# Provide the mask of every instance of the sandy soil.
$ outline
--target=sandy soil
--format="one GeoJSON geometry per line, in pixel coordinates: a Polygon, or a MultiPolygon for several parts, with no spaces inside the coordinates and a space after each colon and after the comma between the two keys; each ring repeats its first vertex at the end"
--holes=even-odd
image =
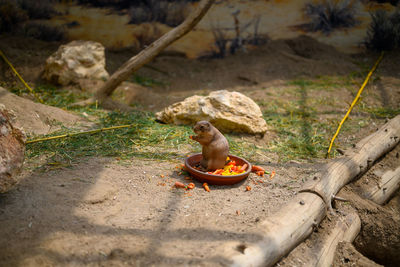
{"type": "Polygon", "coordinates": [[[51,171],[44,173],[26,173],[26,178],[17,189],[2,196],[0,200],[2,218],[0,222],[2,237],[0,244],[2,248],[1,260],[12,265],[28,266],[41,265],[93,265],[108,266],[125,264],[143,266],[178,265],[193,264],[201,266],[212,266],[223,265],[226,260],[219,249],[228,241],[243,240],[247,242],[254,242],[261,238],[257,230],[257,222],[261,221],[294,195],[303,182],[299,177],[310,176],[315,166],[294,163],[291,167],[271,164],[263,166],[271,171],[275,170],[277,174],[272,180],[268,176],[260,180],[254,173],[245,181],[234,186],[210,186],[212,192],[206,192],[200,183],[195,181],[196,188],[190,191],[172,187],[175,181],[188,182],[183,175],[178,175],[175,166],[180,163],[136,160],[123,162],[102,158],[90,158],[71,168],[51,171]],[[252,191],[246,191],[247,184],[252,187],[252,191]]]}
{"type": "MultiPolygon", "coordinates": [[[[231,241],[255,242],[261,238],[258,226],[261,221],[277,210],[292,197],[305,181],[320,169],[323,160],[306,163],[294,161],[284,164],[277,163],[273,155],[265,155],[259,160],[268,171],[276,171],[276,176],[272,180],[267,176],[261,179],[252,174],[248,179],[234,186],[211,186],[211,192],[204,191],[199,182],[194,181],[196,188],[190,191],[172,188],[175,181],[188,182],[183,175],[179,175],[176,168],[184,160],[172,161],[163,161],[136,159],[122,161],[112,158],[84,158],[79,164],[66,168],[38,170],[26,167],[22,174],[25,179],[13,190],[0,196],[0,266],[223,266],[228,263],[223,251],[223,245],[231,241]],[[246,191],[246,185],[253,187],[250,191],[246,191]]],[[[178,57],[162,56],[150,64],[151,68],[142,68],[138,74],[160,81],[163,85],[145,88],[126,83],[136,105],[146,110],[156,111],[167,105],[194,94],[204,94],[212,90],[223,89],[240,91],[253,98],[267,102],[289,97],[288,91],[294,88],[287,82],[300,77],[313,78],[321,74],[339,77],[360,69],[354,62],[362,62],[369,67],[376,58],[376,54],[350,56],[336,52],[330,47],[318,44],[309,38],[293,41],[277,41],[247,53],[240,53],[225,59],[202,59],[193,61],[178,57]]],[[[47,44],[35,41],[21,42],[9,36],[0,48],[11,58],[27,81],[39,81],[45,59],[58,48],[58,44],[47,44]]],[[[378,73],[380,78],[370,86],[378,89],[365,92],[364,101],[368,104],[397,107],[400,102],[400,79],[396,62],[400,60],[400,53],[392,53],[384,59],[378,73]]],[[[320,105],[320,119],[325,119],[342,114],[356,93],[345,88],[336,88],[332,91],[305,91],[301,96],[305,104],[312,105],[312,99],[327,99],[336,105],[320,105]]],[[[353,206],[367,215],[372,209],[376,212],[398,218],[400,211],[399,195],[382,208],[353,206]]],[[[132,54],[128,51],[107,53],[107,68],[111,72],[132,54]]],[[[383,123],[382,120],[361,129],[352,136],[341,136],[338,141],[347,144],[357,141],[383,123]]],[[[335,261],[337,266],[350,262],[357,266],[357,255],[348,249],[342,249],[335,261]]],[[[301,247],[277,264],[281,266],[300,266],[298,261],[301,257],[301,247]]],[[[12,82],[13,77],[5,66],[0,63],[1,77],[4,81],[12,82]]],[[[61,113],[61,117],[54,121],[65,124],[74,123],[75,117],[69,119],[61,113]]],[[[391,156],[384,166],[399,166],[398,158],[391,156]]],[[[372,223],[373,219],[362,215],[363,225],[372,223]]],[[[330,227],[327,220],[321,224],[320,232],[330,227]]],[[[36,130],[49,131],[43,124],[38,124],[36,130]]],[[[354,116],[365,116],[355,111],[354,116]]],[[[319,236],[315,232],[310,240],[319,236]]],[[[339,203],[337,208],[347,208],[339,203]]],[[[48,113],[47,107],[39,107],[48,113]]],[[[346,190],[353,191],[350,186],[346,190]]]]}

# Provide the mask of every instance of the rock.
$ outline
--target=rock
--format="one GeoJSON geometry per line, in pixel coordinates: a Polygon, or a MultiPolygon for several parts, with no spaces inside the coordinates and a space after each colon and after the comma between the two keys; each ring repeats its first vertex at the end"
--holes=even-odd
{"type": "Polygon", "coordinates": [[[15,95],[4,88],[0,87],[0,104],[4,105],[6,109],[10,110],[12,109],[15,113],[15,123],[13,120],[13,125],[24,129],[25,132],[29,135],[49,134],[62,128],[62,126],[69,127],[92,127],[94,124],[81,117],[62,109],[34,102],[28,99],[15,95]]]}
{"type": "Polygon", "coordinates": [[[207,96],[200,96],[196,95],[185,99],[184,101],[176,103],[164,109],[163,111],[156,113],[156,118],[160,121],[166,123],[180,125],[186,124],[191,125],[201,120],[208,120],[220,130],[224,132],[241,132],[253,134],[264,134],[267,130],[267,126],[259,107],[253,100],[238,92],[229,92],[224,89],[219,91],[212,92],[207,96]]]}
{"type": "Polygon", "coordinates": [[[94,79],[107,79],[109,75],[105,68],[105,58],[104,47],[99,43],[91,41],[81,41],[73,41],[65,45],[61,45],[57,51],[47,59],[43,76],[43,78],[51,82],[65,86],[71,83],[78,83],[79,79],[85,78],[94,79]]]}
{"type": "Polygon", "coordinates": [[[4,105],[0,104],[0,193],[4,193],[11,189],[15,185],[19,182],[19,178],[17,175],[20,171],[24,160],[25,144],[25,134],[19,129],[10,124],[14,117],[12,112],[7,110],[4,105]]]}

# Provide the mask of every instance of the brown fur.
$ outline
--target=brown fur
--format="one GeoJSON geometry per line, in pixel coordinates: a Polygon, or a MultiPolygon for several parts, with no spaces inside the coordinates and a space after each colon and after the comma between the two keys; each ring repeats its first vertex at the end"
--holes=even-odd
{"type": "Polygon", "coordinates": [[[202,155],[203,157],[200,163],[202,167],[208,171],[212,171],[223,168],[226,162],[227,157],[229,152],[229,145],[227,140],[221,133],[218,129],[213,126],[210,122],[206,121],[199,121],[193,128],[194,132],[198,135],[192,137],[192,139],[198,142],[202,145],[202,155]]]}

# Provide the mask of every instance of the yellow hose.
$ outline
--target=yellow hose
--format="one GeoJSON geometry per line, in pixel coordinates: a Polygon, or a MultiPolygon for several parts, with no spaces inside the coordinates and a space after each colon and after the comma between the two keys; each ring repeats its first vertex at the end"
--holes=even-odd
{"type": "Polygon", "coordinates": [[[1,50],[0,51],[0,55],[4,60],[10,67],[13,71],[15,74],[29,91],[33,94],[38,101],[43,104],[44,103],[43,101],[34,91],[24,80],[19,74],[8,59],[7,58],[1,50]]]}
{"type": "Polygon", "coordinates": [[[353,108],[358,100],[361,94],[368,82],[373,73],[376,69],[383,58],[384,54],[384,52],[382,52],[380,56],[377,60],[372,68],[369,72],[367,76],[359,90],[350,107],[345,115],[341,121],[336,131],[336,132],[330,142],[330,143],[326,157],[329,157],[330,152],[333,145],[334,141],[339,133],[340,130],[343,124],[348,117],[353,108]]]}

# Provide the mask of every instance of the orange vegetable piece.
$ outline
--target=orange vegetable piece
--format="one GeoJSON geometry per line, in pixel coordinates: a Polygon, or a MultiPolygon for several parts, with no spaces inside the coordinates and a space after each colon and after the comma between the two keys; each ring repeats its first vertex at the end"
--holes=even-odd
{"type": "Polygon", "coordinates": [[[188,137],[193,140],[193,136],[191,135],[188,137]]]}
{"type": "Polygon", "coordinates": [[[177,183],[176,181],[174,186],[177,188],[185,188],[185,185],[182,183],[177,181],[177,183]]]}
{"type": "Polygon", "coordinates": [[[263,171],[265,172],[265,169],[263,167],[254,165],[252,167],[252,172],[263,171]]]}
{"type": "Polygon", "coordinates": [[[270,175],[270,179],[273,179],[274,175],[275,177],[276,172],[274,171],[272,171],[270,175]]]}
{"type": "Polygon", "coordinates": [[[193,183],[189,183],[187,186],[188,189],[194,189],[195,188],[195,184],[193,183]]]}
{"type": "Polygon", "coordinates": [[[162,174],[161,173],[160,177],[163,178],[166,176],[162,174]]]}
{"type": "Polygon", "coordinates": [[[217,175],[220,175],[223,171],[223,169],[218,169],[216,170],[211,174],[217,175]]]}
{"type": "Polygon", "coordinates": [[[204,189],[208,192],[210,192],[210,191],[209,187],[207,183],[203,183],[203,185],[204,189]]]}
{"type": "Polygon", "coordinates": [[[251,187],[250,186],[246,186],[246,191],[250,191],[251,189],[251,187]]]}
{"type": "Polygon", "coordinates": [[[256,175],[260,176],[264,176],[264,173],[266,172],[262,171],[258,171],[257,170],[256,175]]]}
{"type": "Polygon", "coordinates": [[[239,168],[239,172],[243,172],[247,169],[248,165],[246,164],[245,164],[239,168]]]}
{"type": "Polygon", "coordinates": [[[236,210],[236,214],[239,215],[240,215],[240,210],[236,210]]]}

